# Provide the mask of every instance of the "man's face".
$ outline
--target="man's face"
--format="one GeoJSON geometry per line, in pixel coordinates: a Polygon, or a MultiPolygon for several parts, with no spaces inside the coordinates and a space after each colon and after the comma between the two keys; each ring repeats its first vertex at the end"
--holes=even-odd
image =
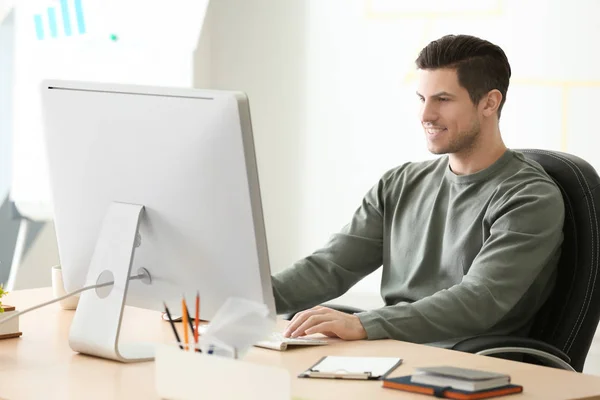
{"type": "Polygon", "coordinates": [[[422,104],[420,112],[421,122],[424,129],[429,151],[435,154],[442,154],[467,152],[474,147],[480,132],[480,122],[477,107],[472,103],[467,90],[459,85],[456,69],[445,69],[419,70],[419,80],[417,94],[422,104]]]}

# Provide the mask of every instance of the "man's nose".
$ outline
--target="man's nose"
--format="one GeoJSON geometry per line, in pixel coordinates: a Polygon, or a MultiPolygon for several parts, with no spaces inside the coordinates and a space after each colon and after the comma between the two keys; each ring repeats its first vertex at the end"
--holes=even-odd
{"type": "Polygon", "coordinates": [[[426,124],[434,123],[438,118],[438,113],[434,105],[430,102],[425,101],[422,105],[420,114],[420,118],[423,125],[428,125],[426,124]]]}

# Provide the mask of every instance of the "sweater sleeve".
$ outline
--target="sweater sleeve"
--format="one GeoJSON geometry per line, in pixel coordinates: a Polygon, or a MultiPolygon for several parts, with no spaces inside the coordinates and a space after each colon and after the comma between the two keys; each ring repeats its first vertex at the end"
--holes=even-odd
{"type": "Polygon", "coordinates": [[[365,196],[360,207],[356,211],[350,223],[343,228],[340,232],[332,236],[326,246],[316,251],[311,255],[297,262],[291,267],[273,276],[272,281],[277,313],[295,312],[311,307],[340,296],[361,279],[382,265],[383,251],[383,198],[384,182],[383,178],[365,196]]]}
{"type": "Polygon", "coordinates": [[[420,343],[426,343],[481,334],[488,331],[509,315],[512,321],[528,321],[541,305],[537,293],[526,294],[536,280],[541,279],[544,287],[554,275],[563,237],[564,205],[560,191],[549,181],[540,180],[530,183],[503,195],[491,214],[489,235],[460,283],[412,303],[401,303],[357,314],[367,332],[368,339],[390,338],[420,343]]]}

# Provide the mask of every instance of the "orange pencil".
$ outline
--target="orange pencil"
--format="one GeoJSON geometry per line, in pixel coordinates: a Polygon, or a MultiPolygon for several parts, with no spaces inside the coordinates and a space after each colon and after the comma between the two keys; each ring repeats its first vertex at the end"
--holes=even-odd
{"type": "Polygon", "coordinates": [[[199,328],[200,305],[200,301],[199,292],[197,292],[195,308],[195,317],[194,342],[196,346],[198,344],[199,328]]]}
{"type": "Polygon", "coordinates": [[[186,352],[189,349],[188,344],[189,343],[188,332],[187,328],[188,324],[188,320],[187,315],[188,315],[187,308],[185,301],[185,297],[182,300],[182,321],[184,333],[184,338],[185,348],[186,352]]]}

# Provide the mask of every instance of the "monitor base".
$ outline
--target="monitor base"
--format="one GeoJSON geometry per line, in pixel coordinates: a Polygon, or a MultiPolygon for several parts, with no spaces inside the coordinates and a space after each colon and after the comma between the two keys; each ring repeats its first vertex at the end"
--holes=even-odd
{"type": "MultiPolygon", "coordinates": [[[[154,359],[155,345],[141,343],[119,344],[119,336],[127,292],[132,273],[132,266],[136,247],[140,245],[138,230],[144,206],[117,202],[113,202],[107,212],[93,254],[86,280],[86,286],[110,282],[115,282],[111,285],[83,292],[73,319],[70,332],[69,342],[71,349],[81,353],[124,362],[150,361],[154,359]]],[[[149,283],[149,276],[140,280],[149,283]]]]}

